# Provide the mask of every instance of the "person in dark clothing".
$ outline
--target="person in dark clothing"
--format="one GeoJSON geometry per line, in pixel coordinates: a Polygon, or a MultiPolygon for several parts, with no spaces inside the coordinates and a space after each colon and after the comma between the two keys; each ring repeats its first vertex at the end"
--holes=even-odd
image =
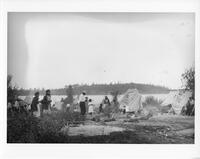
{"type": "Polygon", "coordinates": [[[101,102],[99,108],[99,113],[102,113],[103,111],[103,107],[102,109],[103,105],[101,102]]]}
{"type": "Polygon", "coordinates": [[[106,95],[102,102],[103,106],[103,111],[104,115],[105,115],[110,118],[111,108],[112,110],[111,105],[111,104],[109,99],[106,95]]]}
{"type": "Polygon", "coordinates": [[[106,106],[110,106],[111,104],[109,99],[106,95],[102,102],[104,109],[106,106]]]}
{"type": "Polygon", "coordinates": [[[86,93],[84,92],[83,91],[79,98],[80,109],[81,111],[81,115],[85,115],[86,111],[85,97],[86,93]]]}
{"type": "Polygon", "coordinates": [[[195,115],[193,114],[194,112],[194,101],[192,97],[190,97],[186,105],[186,115],[190,116],[191,115],[195,115]]]}
{"type": "Polygon", "coordinates": [[[89,107],[88,104],[89,102],[88,97],[85,97],[85,108],[86,110],[84,111],[88,112],[89,107]]]}
{"type": "Polygon", "coordinates": [[[50,90],[46,90],[46,94],[43,98],[41,102],[42,106],[41,115],[43,115],[43,110],[48,111],[46,110],[50,110],[52,100],[51,99],[51,94],[50,90]]]}
{"type": "Polygon", "coordinates": [[[38,111],[37,105],[39,104],[39,92],[36,92],[31,104],[31,112],[33,115],[33,112],[38,111]]]}

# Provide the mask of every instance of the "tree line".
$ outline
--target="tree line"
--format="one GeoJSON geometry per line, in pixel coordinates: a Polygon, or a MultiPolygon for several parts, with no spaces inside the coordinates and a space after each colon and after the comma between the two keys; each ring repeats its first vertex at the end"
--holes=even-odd
{"type": "MultiPolygon", "coordinates": [[[[88,95],[101,95],[110,94],[117,91],[120,93],[118,94],[122,94],[125,92],[129,89],[136,89],[142,94],[154,94],[165,93],[169,93],[170,89],[166,87],[156,85],[148,84],[129,83],[114,83],[116,84],[111,83],[109,84],[90,84],[92,85],[86,84],[81,84],[67,85],[64,87],[63,88],[51,89],[51,94],[54,95],[66,95],[67,93],[67,89],[70,85],[73,89],[73,94],[75,95],[79,95],[83,90],[87,92],[88,95]]],[[[26,89],[20,88],[22,89],[17,89],[18,96],[19,95],[33,95],[36,91],[40,92],[41,95],[45,94],[45,89],[35,89],[37,88],[31,89],[26,89]]]]}

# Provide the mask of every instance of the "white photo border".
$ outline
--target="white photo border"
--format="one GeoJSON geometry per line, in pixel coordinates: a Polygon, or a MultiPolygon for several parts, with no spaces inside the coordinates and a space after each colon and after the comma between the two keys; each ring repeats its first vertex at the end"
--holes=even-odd
{"type": "Polygon", "coordinates": [[[199,48],[200,40],[200,0],[106,0],[61,0],[1,0],[0,8],[1,14],[1,23],[0,27],[1,31],[0,42],[0,89],[0,104],[1,108],[0,115],[0,152],[1,158],[73,158],[139,158],[200,158],[200,106],[200,97],[198,96],[200,91],[200,47],[199,48]],[[195,144],[166,144],[168,145],[160,144],[161,145],[153,144],[7,144],[7,117],[6,113],[7,89],[7,26],[7,18],[8,12],[187,12],[191,12],[195,13],[195,85],[196,83],[195,90],[196,94],[195,103],[196,107],[195,114],[195,144]]]}

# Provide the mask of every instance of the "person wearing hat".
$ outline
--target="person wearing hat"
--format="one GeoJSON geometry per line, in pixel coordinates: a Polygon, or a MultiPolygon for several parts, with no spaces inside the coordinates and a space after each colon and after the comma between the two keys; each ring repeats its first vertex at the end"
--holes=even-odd
{"type": "Polygon", "coordinates": [[[36,92],[31,104],[31,112],[33,116],[34,112],[38,111],[37,105],[39,104],[39,92],[36,92]]]}
{"type": "Polygon", "coordinates": [[[41,115],[43,115],[43,111],[47,111],[50,110],[52,100],[51,99],[51,93],[49,89],[47,91],[46,89],[46,94],[43,98],[41,102],[42,106],[41,115]]]}
{"type": "Polygon", "coordinates": [[[87,92],[83,91],[79,98],[79,102],[81,113],[81,115],[85,115],[86,111],[85,99],[86,93],[87,92]]]}

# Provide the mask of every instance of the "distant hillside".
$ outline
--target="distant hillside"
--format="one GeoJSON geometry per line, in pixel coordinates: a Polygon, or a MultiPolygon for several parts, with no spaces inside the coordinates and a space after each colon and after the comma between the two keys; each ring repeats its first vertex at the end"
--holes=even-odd
{"type": "MultiPolygon", "coordinates": [[[[117,91],[121,94],[125,92],[129,89],[131,88],[131,89],[135,88],[138,89],[139,93],[144,94],[154,94],[169,93],[170,90],[169,89],[165,87],[148,84],[129,83],[121,84],[122,83],[117,83],[115,84],[103,84],[81,85],[75,84],[77,85],[72,85],[73,89],[75,95],[79,94],[84,90],[89,95],[101,95],[110,94],[110,92],[117,91]]],[[[17,91],[19,95],[23,95],[34,94],[34,92],[38,91],[41,93],[39,94],[44,94],[46,90],[42,89],[42,90],[36,89],[32,89],[24,90],[26,89],[21,89],[17,91]]],[[[64,87],[66,88],[52,89],[51,91],[53,96],[54,95],[66,95],[66,89],[68,86],[64,87]]]]}

